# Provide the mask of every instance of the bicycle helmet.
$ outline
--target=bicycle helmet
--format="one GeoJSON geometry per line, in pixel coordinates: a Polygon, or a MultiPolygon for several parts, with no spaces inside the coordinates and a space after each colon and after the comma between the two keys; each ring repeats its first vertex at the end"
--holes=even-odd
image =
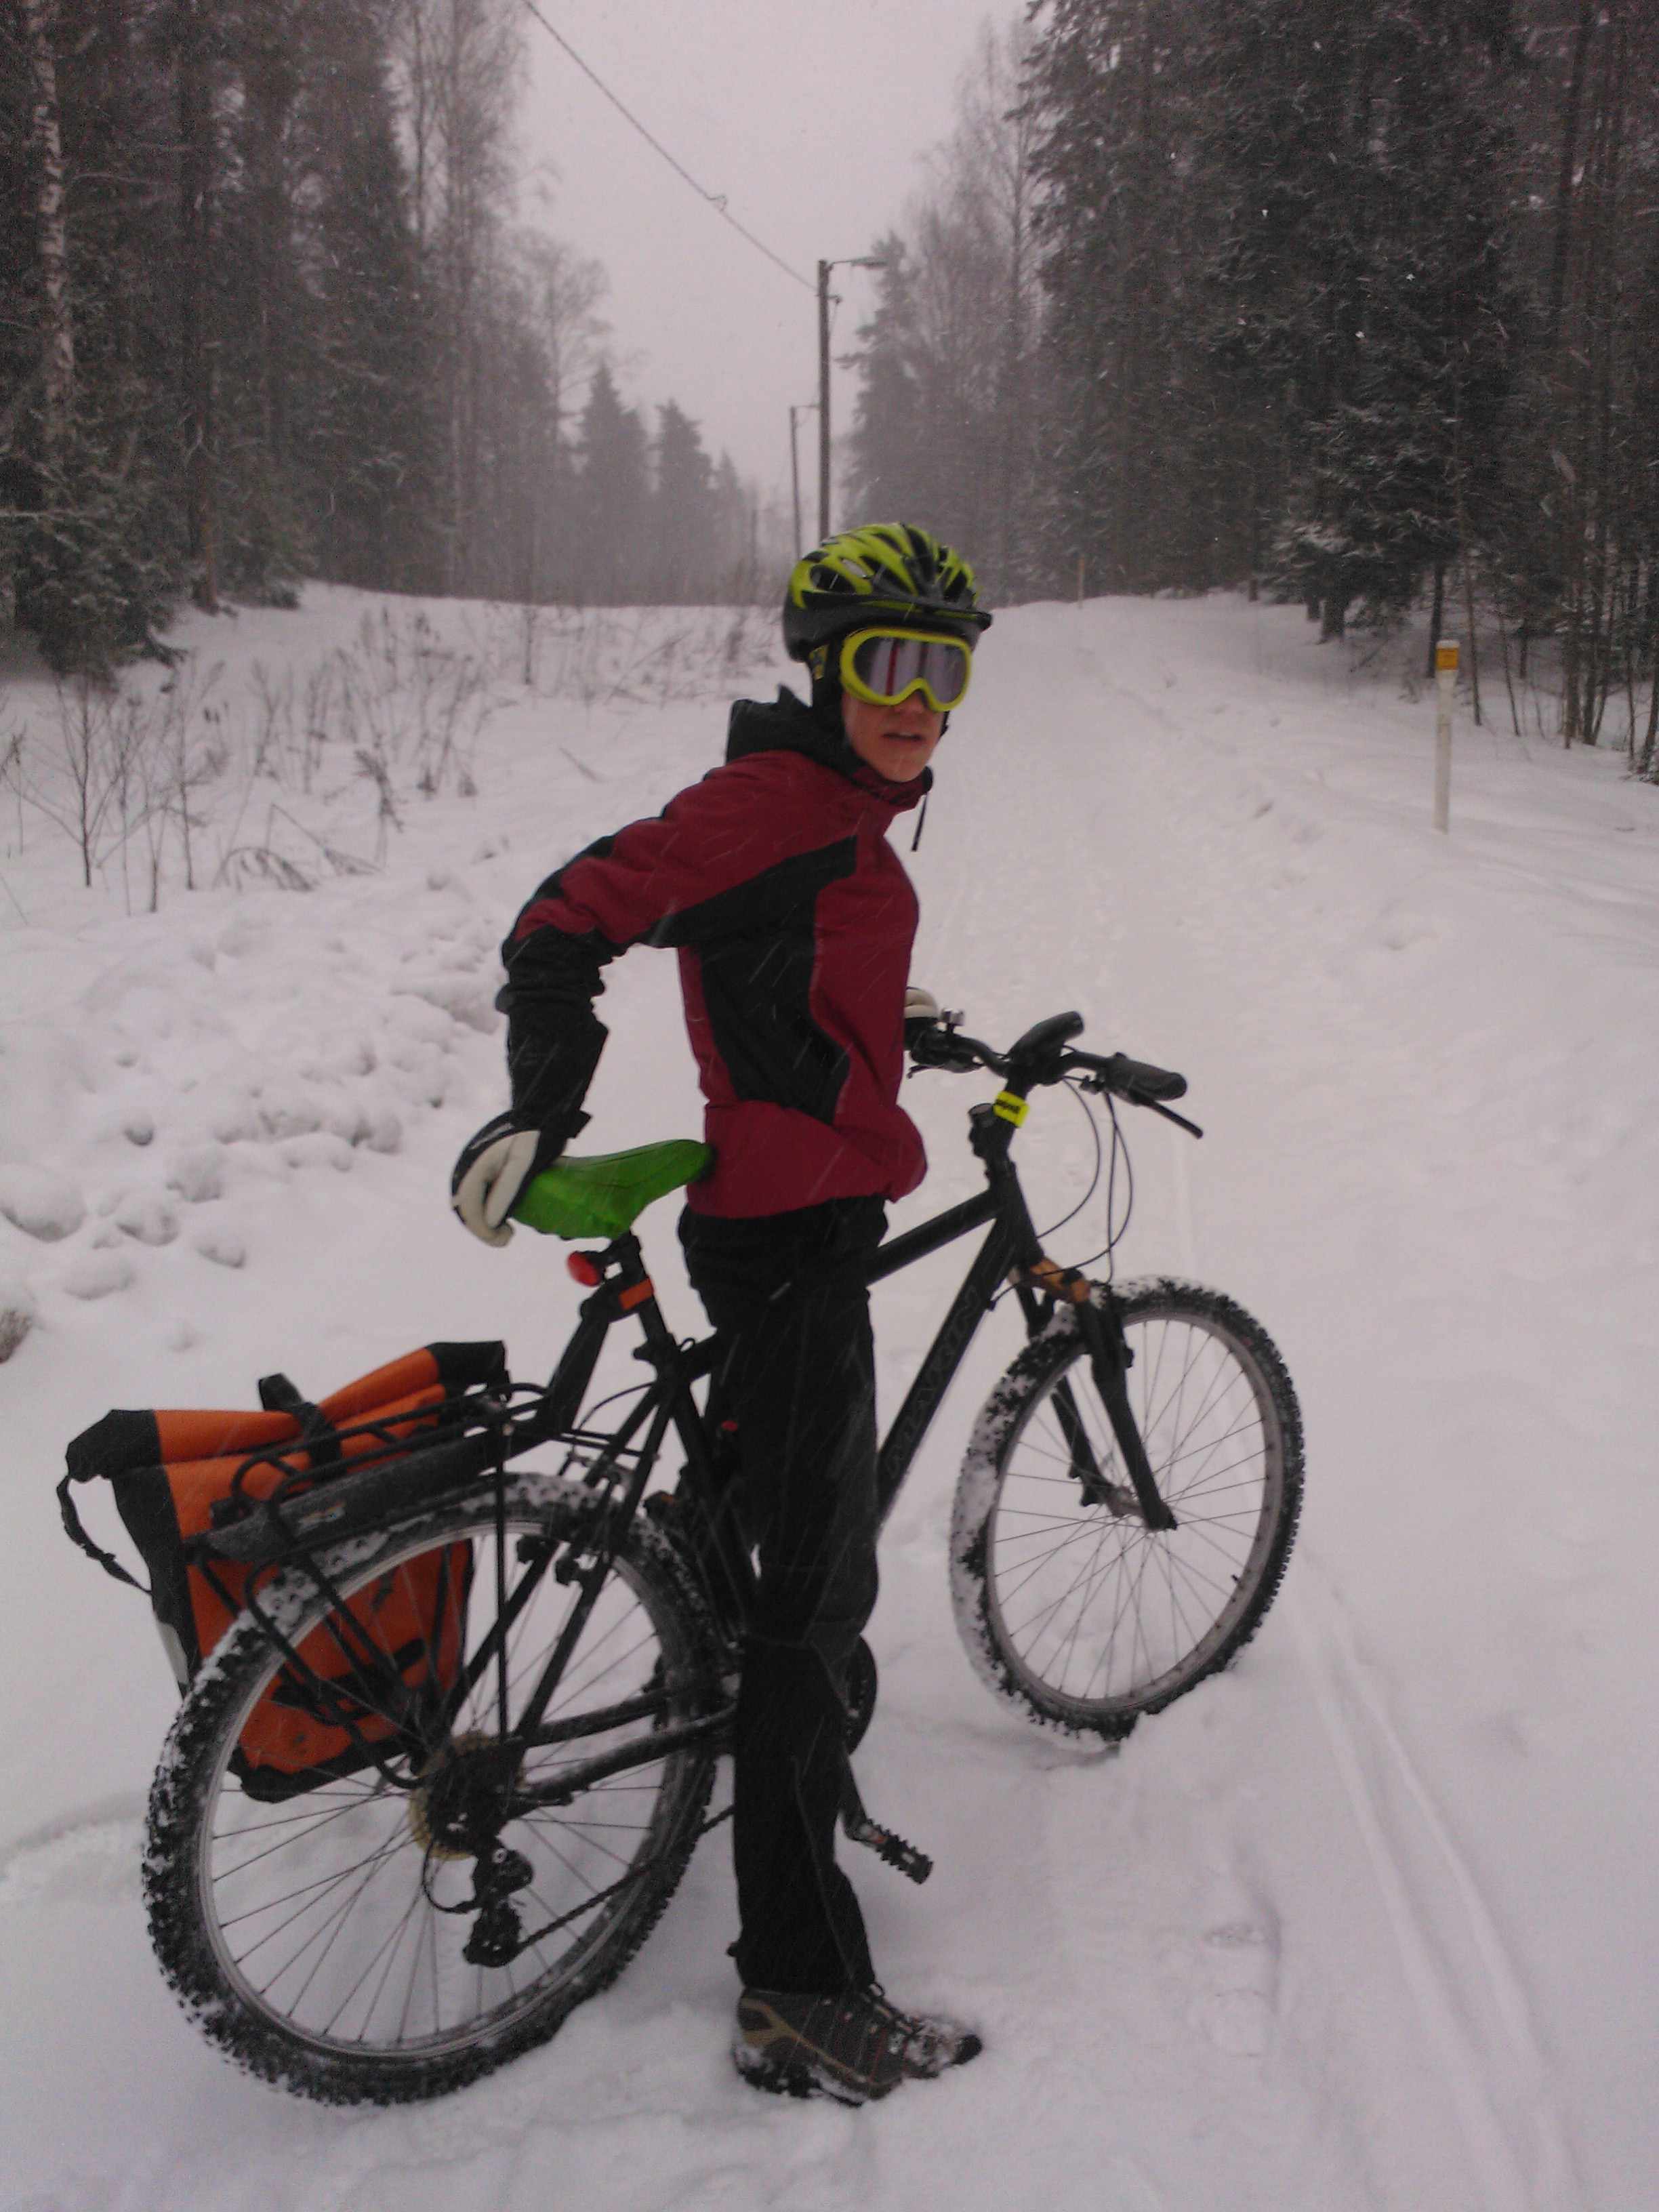
{"type": "Polygon", "coordinates": [[[836,533],[798,561],[789,578],[783,611],[783,639],[791,658],[805,662],[820,647],[858,628],[890,622],[917,626],[957,639],[970,649],[994,617],[976,605],[974,570],[962,557],[925,530],[905,524],[878,524],[836,533]]]}

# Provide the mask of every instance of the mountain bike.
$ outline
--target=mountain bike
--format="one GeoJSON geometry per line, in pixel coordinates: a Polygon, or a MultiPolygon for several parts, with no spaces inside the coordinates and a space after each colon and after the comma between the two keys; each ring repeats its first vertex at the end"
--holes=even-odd
{"type": "MultiPolygon", "coordinates": [[[[615,1979],[662,1914],[701,1836],[732,1716],[739,1640],[753,1584],[731,1425],[720,1419],[714,1340],[679,1341],[662,1314],[633,1224],[648,1203],[689,1181],[708,1155],[682,1143],[556,1164],[527,1193],[518,1218],[568,1237],[605,1236],[566,1262],[589,1294],[550,1380],[467,1392],[441,1424],[277,1489],[194,1540],[198,1560],[247,1571],[241,1611],[196,1676],[168,1736],[150,1802],[143,1881],[153,1940],[168,1980],[205,2035],[252,2073],[325,2102],[394,2102],[447,2092],[547,2039],[577,2004],[615,1979]],[[253,1789],[237,1749],[251,1714],[275,1701],[324,1718],[355,1747],[327,1768],[253,1789]],[[406,1648],[410,1608],[381,1602],[429,1581],[434,1558],[466,1563],[463,1626],[447,1614],[443,1651],[406,1648]],[[602,1346],[619,1322],[638,1327],[639,1382],[587,1406],[602,1346]],[[404,1622],[404,1647],[375,1638],[382,1614],[404,1622]]],[[[1062,1084],[1112,1103],[1144,1106],[1201,1135],[1170,1108],[1185,1080],[1146,1063],[1075,1049],[1079,1016],[1042,1020],[1001,1053],[941,1017],[911,1047],[917,1068],[992,1072],[1001,1088],[968,1115],[984,1190],[882,1244],[868,1273],[876,1282],[979,1229],[986,1233],[879,1449],[881,1506],[889,1510],[980,1322],[1006,1296],[1018,1308],[1027,1340],[979,1414],[957,1487],[948,1549],[955,1616],[970,1659],[988,1684],[1038,1723],[1113,1741],[1229,1662],[1258,1628],[1285,1572],[1303,1494],[1303,1432],[1293,1386],[1266,1331],[1226,1296],[1171,1279],[1102,1283],[1044,1255],[1013,1158],[1032,1091],[1062,1084]]],[[[848,1766],[844,1826],[915,1879],[928,1863],[865,1813],[848,1766]]],[[[877,1680],[866,1645],[846,1684],[849,1748],[869,1721],[877,1680]]]]}

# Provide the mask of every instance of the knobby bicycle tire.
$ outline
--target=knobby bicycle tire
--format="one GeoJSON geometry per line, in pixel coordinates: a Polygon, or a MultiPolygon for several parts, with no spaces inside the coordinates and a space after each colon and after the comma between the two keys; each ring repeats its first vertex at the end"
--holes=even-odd
{"type": "MultiPolygon", "coordinates": [[[[325,2103],[392,2103],[445,2094],[547,2040],[576,2005],[614,1980],[660,1917],[694,1849],[712,1785],[715,1748],[707,1738],[595,1782],[568,1807],[539,1805],[508,1820],[498,1839],[530,1869],[510,1900],[530,1943],[500,1966],[466,1962],[477,1856],[467,1850],[457,1761],[486,1757],[498,1729],[498,1672],[486,1668],[439,1742],[399,1741],[390,1780],[374,1765],[272,1803],[242,1790],[233,1759],[247,1715],[283,1675],[284,1662],[259,1621],[243,1613],[215,1649],[176,1717],[152,1791],[143,1873],[151,1936],[167,1979],[203,2034],[246,2070],[325,2103]]],[[[705,1598],[677,1548],[647,1521],[629,1526],[546,1717],[553,1723],[670,1690],[655,1714],[528,1753],[519,1772],[531,1783],[720,1705],[719,1661],[705,1598]]],[[[467,1650],[476,1653],[495,1615],[494,1492],[488,1490],[319,1555],[318,1566],[343,1598],[370,1590],[433,1548],[474,1541],[467,1650]]],[[[596,1503],[575,1485],[527,1471],[506,1484],[507,1558],[518,1574],[552,1544],[585,1546],[596,1533],[596,1503]]],[[[574,1584],[544,1571],[507,1637],[509,1698],[537,1679],[578,1594],[574,1584]]],[[[329,1603],[303,1570],[289,1569],[261,1602],[293,1649],[328,1617],[329,1603]]]]}
{"type": "Polygon", "coordinates": [[[1127,1383],[1158,1489],[1179,1524],[1170,1533],[1150,1531],[1138,1510],[1073,1311],[1062,1308],[1011,1365],[979,1415],[957,1485],[950,1543],[954,1617],[972,1663],[988,1686],[1043,1725],[1115,1741],[1229,1662],[1255,1632],[1284,1576],[1299,1515],[1304,1479],[1302,1425],[1296,1395],[1279,1352],[1261,1326],[1223,1294],[1177,1281],[1148,1279],[1113,1293],[1133,1359],[1127,1383]],[[1093,1498],[1074,1443],[1079,1427],[1096,1471],[1093,1498]]]}

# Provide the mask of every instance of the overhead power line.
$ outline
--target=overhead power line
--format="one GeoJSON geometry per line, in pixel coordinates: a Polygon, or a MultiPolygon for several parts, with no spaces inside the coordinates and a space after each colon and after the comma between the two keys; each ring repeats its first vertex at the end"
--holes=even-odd
{"type": "Polygon", "coordinates": [[[725,195],[712,192],[702,185],[633,113],[550,22],[532,0],[523,0],[528,12],[653,150],[726,222],[778,269],[810,291],[815,289],[811,281],[792,268],[730,213],[725,195]]]}

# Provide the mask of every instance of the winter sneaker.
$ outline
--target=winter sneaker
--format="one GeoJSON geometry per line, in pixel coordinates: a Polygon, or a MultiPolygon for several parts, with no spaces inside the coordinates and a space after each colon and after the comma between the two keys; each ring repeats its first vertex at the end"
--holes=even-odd
{"type": "Polygon", "coordinates": [[[756,2088],[799,2097],[825,2096],[854,2106],[881,2099],[906,2081],[932,2078],[977,2056],[982,2047],[979,2035],[945,2018],[906,2015],[888,2002],[878,1986],[830,1996],[747,1988],[739,1999],[732,2057],[739,2073],[756,2088]]]}

